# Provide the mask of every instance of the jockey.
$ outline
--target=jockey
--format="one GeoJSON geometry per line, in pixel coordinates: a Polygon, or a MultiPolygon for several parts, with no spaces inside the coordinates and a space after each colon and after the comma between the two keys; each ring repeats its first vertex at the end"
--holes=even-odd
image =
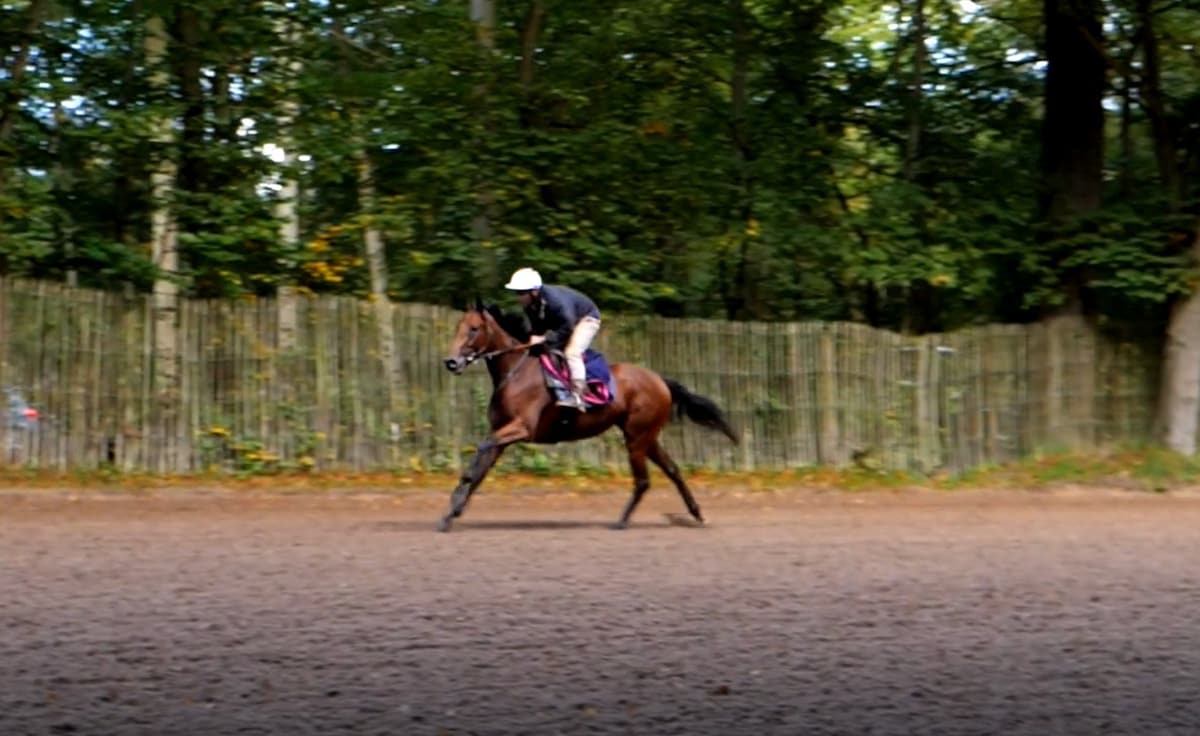
{"type": "Polygon", "coordinates": [[[559,401],[558,405],[584,411],[585,371],[583,356],[601,326],[599,309],[589,297],[569,287],[558,285],[543,284],[540,274],[532,268],[521,268],[514,272],[505,288],[515,292],[530,321],[533,336],[529,342],[534,345],[545,343],[548,347],[564,351],[569,368],[573,395],[567,400],[559,401]]]}

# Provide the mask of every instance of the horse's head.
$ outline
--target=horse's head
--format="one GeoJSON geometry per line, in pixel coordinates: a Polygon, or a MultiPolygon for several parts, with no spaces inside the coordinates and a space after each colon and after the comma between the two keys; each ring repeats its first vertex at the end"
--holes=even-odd
{"type": "Polygon", "coordinates": [[[456,374],[462,373],[471,363],[488,350],[489,336],[488,313],[478,304],[473,308],[468,308],[463,314],[458,323],[448,356],[444,362],[447,369],[456,374]]]}
{"type": "Polygon", "coordinates": [[[477,299],[475,306],[466,310],[459,321],[448,356],[444,361],[446,368],[456,374],[462,373],[469,365],[486,353],[505,347],[513,341],[497,321],[492,309],[486,307],[477,299]]]}

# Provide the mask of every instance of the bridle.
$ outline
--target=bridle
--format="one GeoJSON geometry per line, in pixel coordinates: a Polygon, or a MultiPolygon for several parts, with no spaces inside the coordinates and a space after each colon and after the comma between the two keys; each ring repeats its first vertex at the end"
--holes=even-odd
{"type": "MultiPolygon", "coordinates": [[[[504,354],[519,350],[526,350],[534,346],[529,343],[520,343],[518,344],[482,353],[475,352],[465,357],[465,361],[464,370],[476,361],[481,360],[489,361],[504,354]]],[[[523,365],[529,354],[525,353],[497,384],[495,390],[498,390],[505,385],[511,376],[523,365]]],[[[488,330],[485,324],[484,329],[488,330]]]]}
{"type": "Polygon", "coordinates": [[[526,343],[516,345],[483,353],[473,353],[465,358],[466,364],[468,366],[480,359],[489,360],[512,351],[529,348],[533,345],[526,343]]]}

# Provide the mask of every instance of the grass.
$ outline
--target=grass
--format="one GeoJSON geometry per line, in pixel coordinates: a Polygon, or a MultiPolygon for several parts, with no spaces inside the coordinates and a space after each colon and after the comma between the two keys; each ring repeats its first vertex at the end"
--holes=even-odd
{"type": "Polygon", "coordinates": [[[976,469],[942,479],[941,485],[948,488],[993,487],[998,486],[1040,488],[1071,484],[1116,487],[1159,492],[1200,484],[1200,458],[1184,456],[1164,449],[1151,447],[1123,449],[1103,454],[1090,454],[1061,452],[1040,454],[1006,466],[976,469]]]}
{"type": "MultiPolygon", "coordinates": [[[[930,475],[885,469],[819,467],[739,473],[720,473],[703,469],[685,470],[685,476],[694,487],[731,487],[749,492],[801,488],[855,492],[919,487],[952,491],[991,488],[1045,489],[1063,485],[1113,487],[1159,493],[1200,484],[1200,458],[1183,456],[1160,448],[1144,447],[1120,449],[1105,453],[1044,452],[1008,465],[973,468],[959,473],[939,472],[930,475]]],[[[458,472],[401,470],[369,473],[304,471],[251,475],[216,472],[166,476],[142,473],[122,473],[110,468],[63,472],[9,467],[0,469],[0,487],[27,488],[84,488],[134,492],[152,489],[220,488],[228,490],[310,492],[345,490],[377,490],[383,492],[450,490],[457,481],[458,472]]],[[[628,490],[631,481],[625,468],[554,468],[525,462],[498,466],[484,483],[489,492],[552,490],[567,490],[580,493],[628,490]]],[[[651,478],[655,486],[669,482],[654,468],[651,478]]]]}

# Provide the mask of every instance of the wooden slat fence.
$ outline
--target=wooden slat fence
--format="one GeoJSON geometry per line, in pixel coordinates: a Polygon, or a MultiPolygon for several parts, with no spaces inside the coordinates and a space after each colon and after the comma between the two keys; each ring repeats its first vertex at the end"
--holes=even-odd
{"type": "MultiPolygon", "coordinates": [[[[148,299],[41,282],[0,279],[0,388],[40,409],[40,420],[27,426],[10,411],[0,426],[0,463],[54,469],[96,468],[108,463],[127,471],[192,472],[208,468],[252,470],[279,464],[338,470],[456,469],[484,433],[490,382],[481,366],[455,377],[441,366],[459,313],[423,304],[379,304],[347,298],[295,296],[239,301],[184,301],[179,316],[180,385],[163,393],[154,386],[153,322],[148,299]],[[396,340],[393,360],[384,362],[380,320],[389,320],[396,340]]],[[[1064,319],[1028,326],[1000,325],[913,338],[850,323],[751,323],[609,316],[595,344],[613,361],[631,361],[651,367],[720,402],[745,438],[739,448],[690,424],[671,424],[664,440],[680,465],[726,470],[771,469],[847,463],[864,455],[883,468],[958,470],[1016,459],[1041,448],[1101,448],[1148,437],[1160,363],[1155,348],[1103,337],[1081,320],[1064,319]]],[[[504,462],[547,468],[626,468],[620,434],[615,431],[587,442],[515,451],[504,462]]]]}

